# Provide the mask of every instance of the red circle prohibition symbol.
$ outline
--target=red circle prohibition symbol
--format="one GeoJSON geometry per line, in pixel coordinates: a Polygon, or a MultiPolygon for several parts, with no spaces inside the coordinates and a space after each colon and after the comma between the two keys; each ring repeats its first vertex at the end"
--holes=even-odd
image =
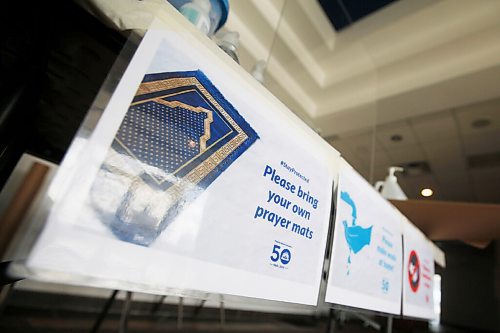
{"type": "Polygon", "coordinates": [[[415,251],[413,250],[412,250],[409,257],[408,266],[408,277],[410,286],[413,292],[417,292],[418,288],[419,288],[420,278],[420,263],[417,255],[415,251]]]}

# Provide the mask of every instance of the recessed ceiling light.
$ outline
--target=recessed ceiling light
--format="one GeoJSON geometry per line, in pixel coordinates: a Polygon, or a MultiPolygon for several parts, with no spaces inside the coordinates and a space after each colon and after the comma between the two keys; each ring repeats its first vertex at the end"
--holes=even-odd
{"type": "Polygon", "coordinates": [[[391,141],[395,142],[399,142],[403,140],[403,139],[402,135],[399,134],[395,134],[391,136],[390,139],[391,141]]]}
{"type": "Polygon", "coordinates": [[[429,197],[433,195],[433,190],[429,188],[425,188],[421,190],[421,195],[425,197],[429,197]]]}
{"type": "Polygon", "coordinates": [[[486,118],[479,118],[481,119],[477,119],[472,122],[471,125],[474,128],[478,128],[476,129],[487,127],[491,124],[491,120],[486,118]]]}

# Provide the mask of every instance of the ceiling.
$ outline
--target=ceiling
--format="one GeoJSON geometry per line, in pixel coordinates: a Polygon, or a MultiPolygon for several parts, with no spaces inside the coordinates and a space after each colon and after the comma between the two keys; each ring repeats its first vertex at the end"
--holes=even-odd
{"type": "Polygon", "coordinates": [[[368,1],[364,0],[351,0],[347,1],[341,0],[319,0],[320,4],[336,31],[339,31],[346,28],[354,23],[396,0],[372,0],[368,1]]]}
{"type": "Polygon", "coordinates": [[[478,2],[466,0],[402,0],[389,5],[339,32],[335,31],[318,2],[309,0],[233,0],[226,28],[240,32],[240,64],[249,72],[257,60],[267,61],[265,86],[294,112],[328,141],[370,182],[384,178],[389,165],[406,165],[408,170],[398,179],[409,198],[418,198],[420,189],[429,186],[436,192],[433,198],[444,200],[500,203],[500,88],[500,2],[492,0],[478,2]]]}

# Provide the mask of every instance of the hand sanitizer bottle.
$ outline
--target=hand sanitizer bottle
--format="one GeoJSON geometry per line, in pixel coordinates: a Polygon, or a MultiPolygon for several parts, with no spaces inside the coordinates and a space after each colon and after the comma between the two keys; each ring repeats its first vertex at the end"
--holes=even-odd
{"type": "Polygon", "coordinates": [[[405,170],[400,167],[390,167],[388,176],[386,177],[385,181],[378,181],[375,185],[375,189],[379,192],[381,188],[381,196],[387,199],[398,200],[407,200],[407,197],[399,185],[396,178],[395,174],[396,170],[401,172],[405,170]]]}
{"type": "Polygon", "coordinates": [[[182,5],[179,10],[192,24],[200,30],[203,34],[208,35],[211,30],[211,23],[209,14],[211,9],[211,4],[209,0],[193,0],[182,5]]]}

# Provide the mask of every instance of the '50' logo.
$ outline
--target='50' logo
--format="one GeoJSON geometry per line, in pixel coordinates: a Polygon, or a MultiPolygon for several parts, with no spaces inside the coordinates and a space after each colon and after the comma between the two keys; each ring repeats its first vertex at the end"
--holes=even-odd
{"type": "Polygon", "coordinates": [[[288,264],[290,262],[291,258],[291,252],[290,250],[285,248],[286,249],[281,250],[281,248],[279,245],[275,244],[273,247],[272,254],[270,258],[273,262],[277,262],[278,260],[284,265],[288,264]]]}

